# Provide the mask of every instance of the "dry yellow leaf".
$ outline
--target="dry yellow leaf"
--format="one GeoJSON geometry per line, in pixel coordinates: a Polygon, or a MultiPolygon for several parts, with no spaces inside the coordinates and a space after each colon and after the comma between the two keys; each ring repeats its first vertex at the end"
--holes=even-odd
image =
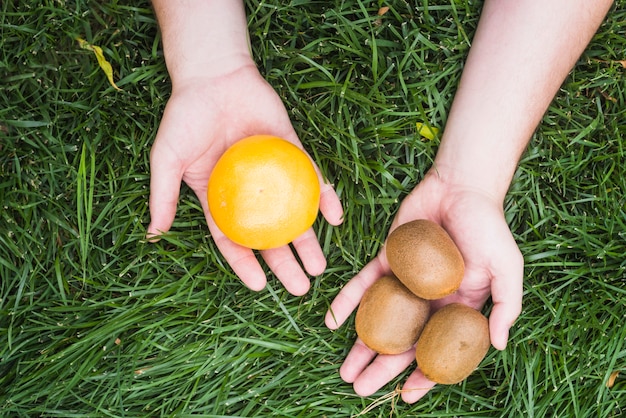
{"type": "Polygon", "coordinates": [[[608,60],[594,59],[595,62],[598,62],[606,64],[619,63],[622,67],[626,69],[626,60],[608,60]]]}
{"type": "Polygon", "coordinates": [[[151,367],[143,367],[145,368],[136,369],[134,372],[135,375],[142,375],[147,372],[147,371],[151,369],[151,367]]]}
{"type": "Polygon", "coordinates": [[[378,16],[382,16],[388,12],[390,8],[386,6],[382,7],[378,10],[378,16]]]}
{"type": "Polygon", "coordinates": [[[92,51],[95,55],[98,63],[100,67],[103,71],[112,87],[119,91],[122,90],[115,83],[113,77],[113,70],[111,65],[106,59],[102,50],[99,46],[89,44],[88,42],[80,38],[76,38],[81,48],[92,51]]]}
{"type": "Polygon", "coordinates": [[[610,375],[606,383],[606,387],[610,389],[611,388],[612,388],[615,382],[615,381],[619,374],[619,372],[618,370],[614,370],[610,375]]]}
{"type": "Polygon", "coordinates": [[[429,126],[429,125],[419,122],[417,122],[416,125],[417,130],[420,135],[425,138],[429,140],[432,140],[438,136],[439,130],[438,128],[429,126]]]}

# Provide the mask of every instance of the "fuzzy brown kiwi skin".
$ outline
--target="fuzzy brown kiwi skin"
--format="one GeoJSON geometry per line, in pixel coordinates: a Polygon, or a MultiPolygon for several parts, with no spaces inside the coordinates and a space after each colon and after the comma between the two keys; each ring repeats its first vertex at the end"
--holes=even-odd
{"type": "Polygon", "coordinates": [[[376,281],[367,290],[361,300],[355,319],[355,326],[357,334],[366,346],[380,354],[399,354],[411,349],[417,340],[429,316],[431,303],[411,293],[395,276],[384,276],[376,281]]]}
{"type": "Polygon", "coordinates": [[[419,219],[401,225],[390,233],[386,245],[386,254],[389,265],[395,276],[410,290],[415,294],[425,299],[432,300],[439,299],[454,293],[460,286],[464,273],[464,263],[462,255],[451,238],[441,226],[429,220],[419,219]]]}
{"type": "Polygon", "coordinates": [[[490,345],[489,328],[487,318],[475,309],[459,303],[453,303],[443,307],[433,314],[424,328],[417,342],[415,352],[417,364],[424,375],[430,380],[440,384],[454,384],[463,381],[475,370],[488,352],[490,345]]]}

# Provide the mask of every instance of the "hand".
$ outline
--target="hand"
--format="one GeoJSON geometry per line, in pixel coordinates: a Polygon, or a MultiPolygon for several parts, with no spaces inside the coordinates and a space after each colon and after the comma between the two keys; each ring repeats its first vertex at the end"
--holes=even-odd
{"type": "MultiPolygon", "coordinates": [[[[450,235],[462,253],[465,263],[465,274],[459,290],[446,298],[431,302],[434,310],[453,302],[460,302],[478,309],[482,307],[491,294],[493,306],[489,320],[491,342],[496,349],[506,348],[509,329],[521,312],[523,269],[523,259],[504,218],[501,202],[481,190],[445,184],[435,170],[431,170],[420,184],[404,199],[390,229],[416,219],[429,219],[440,224],[450,235]]],[[[414,349],[398,355],[377,355],[358,339],[340,369],[340,376],[348,383],[353,383],[355,393],[368,397],[399,374],[415,360],[414,349]]],[[[391,273],[383,248],[376,258],[366,265],[337,295],[326,315],[326,325],[333,330],[340,326],[357,306],[366,289],[381,276],[391,273]]],[[[427,380],[417,368],[409,377],[403,387],[402,398],[409,403],[415,402],[425,395],[436,383],[427,380]]]]}
{"type": "MultiPolygon", "coordinates": [[[[153,237],[169,230],[175,217],[181,179],[197,194],[213,238],[221,252],[234,271],[248,287],[254,290],[262,290],[266,284],[265,273],[251,250],[238,245],[226,238],[213,221],[208,209],[206,194],[209,176],[218,159],[228,147],[241,138],[255,134],[272,134],[286,139],[302,148],[280,98],[259,73],[254,64],[250,63],[229,72],[210,77],[197,77],[175,83],[171,97],[167,104],[150,156],[151,174],[149,207],[152,220],[147,231],[148,237],[153,237]]],[[[262,257],[291,294],[300,295],[306,293],[310,286],[308,278],[287,245],[279,248],[262,251],[262,257]]],[[[326,261],[312,228],[292,242],[306,271],[312,275],[320,275],[326,267],[326,261]]],[[[341,222],[342,210],[338,197],[332,187],[324,182],[320,174],[321,193],[320,210],[329,223],[336,225],[341,222]]]]}

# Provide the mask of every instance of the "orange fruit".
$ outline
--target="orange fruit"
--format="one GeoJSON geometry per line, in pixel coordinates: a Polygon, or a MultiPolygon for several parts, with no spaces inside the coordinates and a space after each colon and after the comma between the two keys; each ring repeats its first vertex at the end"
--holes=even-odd
{"type": "Polygon", "coordinates": [[[219,229],[232,241],[246,247],[259,250],[274,248],[288,244],[312,226],[319,210],[320,190],[319,181],[313,164],[306,153],[293,144],[281,138],[269,135],[255,135],[241,140],[232,145],[218,160],[209,179],[207,193],[209,210],[219,229]]]}

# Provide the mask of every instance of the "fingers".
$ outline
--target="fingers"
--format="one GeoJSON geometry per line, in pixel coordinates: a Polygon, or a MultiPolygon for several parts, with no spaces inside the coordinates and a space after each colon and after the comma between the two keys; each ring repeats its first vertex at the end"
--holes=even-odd
{"type": "Polygon", "coordinates": [[[306,232],[296,239],[292,243],[307,273],[313,276],[317,276],[323,273],[326,268],[326,259],[317,239],[316,235],[313,229],[309,228],[306,232]]]}
{"type": "Polygon", "coordinates": [[[333,301],[325,317],[325,323],[328,328],[332,329],[336,329],[343,324],[357,306],[366,290],[379,278],[388,273],[387,269],[383,264],[381,256],[378,256],[368,264],[353,278],[342,288],[333,301]]]}
{"type": "Polygon", "coordinates": [[[313,229],[309,228],[306,232],[296,239],[292,243],[302,263],[302,267],[298,261],[294,256],[289,246],[285,246],[274,249],[262,251],[261,253],[264,259],[270,268],[285,287],[288,292],[296,296],[301,296],[307,293],[310,287],[310,281],[302,268],[310,275],[315,276],[323,273],[326,267],[326,260],[313,229]]]}
{"type": "Polygon", "coordinates": [[[435,386],[435,383],[425,377],[418,368],[409,376],[402,389],[401,396],[404,401],[408,403],[414,403],[427,394],[430,389],[435,386]]]}
{"type": "MultiPolygon", "coordinates": [[[[288,292],[296,296],[301,296],[307,293],[310,287],[310,281],[306,273],[313,276],[318,276],[326,270],[326,259],[313,229],[309,228],[306,232],[294,240],[292,244],[299,257],[302,265],[298,262],[289,246],[287,246],[261,251],[261,255],[270,269],[284,286],[288,292]]],[[[251,250],[247,250],[245,254],[241,251],[245,249],[233,243],[222,242],[218,247],[235,272],[247,286],[254,290],[261,290],[266,284],[265,275],[251,250]]],[[[343,213],[339,199],[330,185],[325,198],[330,219],[339,224],[343,213]]],[[[206,209],[207,220],[212,223],[206,209]]]]}
{"type": "Polygon", "coordinates": [[[370,349],[358,338],[340,369],[340,375],[345,382],[353,383],[354,392],[361,396],[370,396],[406,369],[415,360],[415,350],[411,349],[403,353],[395,355],[377,355],[377,353],[370,349]]]}
{"type": "Polygon", "coordinates": [[[322,182],[321,184],[320,207],[320,211],[328,223],[334,226],[341,225],[343,218],[343,209],[339,198],[332,185],[322,182]]]}
{"type": "MultiPolygon", "coordinates": [[[[265,287],[267,280],[265,273],[254,254],[253,250],[243,247],[229,240],[217,227],[211,218],[207,215],[207,220],[215,243],[220,251],[235,273],[247,287],[255,291],[260,291],[265,287]]],[[[276,248],[261,251],[261,255],[270,269],[284,286],[288,292],[295,296],[301,296],[307,293],[310,287],[310,280],[288,245],[276,248]]],[[[326,266],[326,261],[313,230],[309,229],[301,236],[294,240],[293,244],[307,273],[314,275],[322,274],[326,266]]]]}
{"type": "Polygon", "coordinates": [[[226,237],[214,226],[210,226],[211,232],[215,243],[222,254],[235,273],[247,287],[254,291],[260,291],[266,286],[267,280],[264,272],[252,250],[241,246],[231,241],[226,237]]]}
{"type": "Polygon", "coordinates": [[[377,353],[366,346],[359,337],[357,339],[340,368],[339,372],[341,377],[346,383],[354,383],[358,377],[372,360],[374,359],[377,353]]]}
{"type": "Polygon", "coordinates": [[[214,242],[223,256],[235,273],[250,290],[257,291],[264,289],[267,283],[267,279],[265,274],[254,253],[251,249],[238,245],[226,237],[217,226],[210,214],[207,199],[202,198],[206,193],[206,188],[202,187],[195,191],[196,194],[200,201],[208,227],[214,242]]]}
{"type": "Polygon", "coordinates": [[[296,296],[301,296],[307,293],[310,287],[310,281],[293,255],[289,246],[283,246],[278,248],[262,251],[261,253],[268,266],[276,275],[288,292],[296,296]]]}
{"type": "MultiPolygon", "coordinates": [[[[218,248],[235,273],[247,287],[254,291],[261,291],[267,283],[265,272],[251,249],[243,247],[231,241],[220,232],[211,233],[218,248]]],[[[307,293],[310,287],[310,281],[295,258],[289,246],[283,246],[278,248],[262,251],[261,254],[268,266],[285,287],[288,292],[296,296],[301,296],[307,293]]]]}

